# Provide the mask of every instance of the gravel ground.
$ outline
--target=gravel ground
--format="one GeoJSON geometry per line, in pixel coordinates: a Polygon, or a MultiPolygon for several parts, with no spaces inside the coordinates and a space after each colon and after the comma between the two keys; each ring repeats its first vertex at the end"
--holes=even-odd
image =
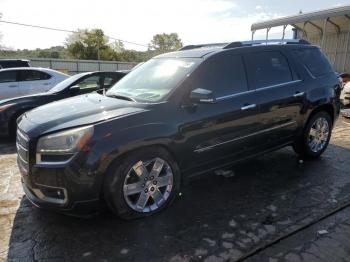
{"type": "Polygon", "coordinates": [[[304,251],[311,254],[315,261],[346,261],[350,256],[349,238],[345,237],[334,240],[350,222],[346,220],[346,215],[341,216],[337,212],[329,218],[340,216],[339,222],[326,227],[318,220],[350,202],[350,120],[339,119],[334,130],[330,146],[322,157],[316,161],[300,163],[290,148],[280,150],[239,165],[232,169],[234,176],[228,177],[210,174],[192,181],[182,188],[182,193],[171,207],[160,214],[148,218],[128,222],[117,219],[107,211],[91,219],[80,219],[40,210],[31,206],[23,194],[20,184],[20,177],[16,164],[15,148],[13,144],[0,140],[0,222],[0,260],[17,261],[209,261],[239,260],[244,258],[255,261],[299,261],[304,251]],[[334,243],[343,245],[342,253],[332,256],[321,256],[327,248],[334,249],[334,243]],[[322,240],[323,253],[309,247],[322,240]],[[320,228],[327,228],[329,232],[322,238],[315,235],[320,228]],[[282,241],[275,241],[291,234],[282,241]]]}

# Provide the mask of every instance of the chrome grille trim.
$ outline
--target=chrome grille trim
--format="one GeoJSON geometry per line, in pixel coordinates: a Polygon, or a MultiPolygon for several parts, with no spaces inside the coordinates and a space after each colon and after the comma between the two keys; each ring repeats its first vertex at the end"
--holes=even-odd
{"type": "Polygon", "coordinates": [[[29,171],[29,139],[23,132],[18,129],[17,128],[16,144],[18,163],[20,168],[27,172],[29,171]]]}
{"type": "Polygon", "coordinates": [[[21,138],[22,139],[26,142],[30,141],[29,140],[29,138],[18,129],[17,130],[17,138],[21,138]]]}

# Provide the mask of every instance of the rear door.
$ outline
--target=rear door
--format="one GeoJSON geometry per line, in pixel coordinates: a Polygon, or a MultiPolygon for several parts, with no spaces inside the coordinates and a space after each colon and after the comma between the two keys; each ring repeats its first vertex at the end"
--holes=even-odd
{"type": "Polygon", "coordinates": [[[279,51],[265,51],[246,54],[244,57],[248,72],[249,78],[249,84],[251,88],[256,90],[256,94],[259,106],[259,120],[257,140],[257,146],[262,146],[264,150],[267,145],[272,146],[276,146],[290,140],[295,134],[297,130],[301,107],[305,91],[302,82],[292,69],[287,59],[286,55],[279,51]]]}
{"type": "Polygon", "coordinates": [[[187,149],[186,155],[191,152],[191,168],[198,166],[212,166],[212,162],[227,161],[232,161],[236,158],[243,158],[254,146],[254,134],[256,130],[258,110],[256,97],[254,91],[248,90],[246,74],[241,55],[231,54],[228,52],[223,52],[222,54],[218,54],[204,62],[197,70],[192,77],[191,89],[201,88],[213,91],[217,101],[215,104],[199,104],[194,108],[183,108],[183,118],[186,122],[181,128],[181,132],[187,139],[186,145],[187,149]]]}
{"type": "Polygon", "coordinates": [[[19,81],[20,79],[19,86],[19,91],[21,95],[26,95],[44,92],[50,90],[54,83],[54,78],[50,75],[44,72],[37,70],[21,70],[20,72],[19,81]]]}
{"type": "Polygon", "coordinates": [[[17,72],[16,70],[12,70],[10,71],[4,71],[0,72],[0,100],[19,96],[19,84],[17,80],[17,72]]]}

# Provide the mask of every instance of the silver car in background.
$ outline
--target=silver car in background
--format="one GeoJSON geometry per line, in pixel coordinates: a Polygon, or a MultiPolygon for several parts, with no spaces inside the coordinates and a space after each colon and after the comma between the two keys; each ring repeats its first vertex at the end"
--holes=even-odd
{"type": "Polygon", "coordinates": [[[21,96],[29,95],[39,93],[45,92],[49,90],[58,83],[64,80],[70,76],[54,70],[45,68],[25,67],[19,67],[21,68],[16,68],[0,69],[0,100],[21,96]]]}

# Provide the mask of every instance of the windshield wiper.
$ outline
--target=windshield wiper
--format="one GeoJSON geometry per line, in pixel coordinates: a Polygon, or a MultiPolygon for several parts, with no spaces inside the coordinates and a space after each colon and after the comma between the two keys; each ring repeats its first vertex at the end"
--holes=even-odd
{"type": "Polygon", "coordinates": [[[105,96],[119,99],[130,101],[135,102],[137,101],[133,98],[126,96],[114,94],[109,94],[105,96]]]}

